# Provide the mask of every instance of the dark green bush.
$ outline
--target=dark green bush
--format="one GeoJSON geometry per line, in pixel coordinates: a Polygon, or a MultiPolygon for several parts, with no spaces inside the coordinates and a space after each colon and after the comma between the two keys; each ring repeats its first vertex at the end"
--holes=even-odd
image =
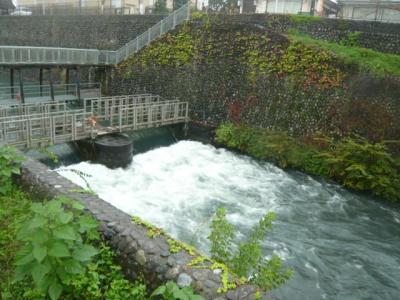
{"type": "Polygon", "coordinates": [[[314,144],[290,137],[285,133],[262,129],[257,129],[228,123],[220,126],[217,131],[217,141],[231,148],[237,149],[256,158],[271,161],[283,168],[294,168],[313,175],[322,176],[336,181],[353,190],[369,192],[377,196],[394,201],[400,200],[400,166],[399,159],[394,157],[384,143],[373,143],[361,137],[345,138],[341,140],[335,140],[321,137],[313,139],[314,144]],[[319,147],[318,143],[323,143],[324,147],[319,147]]]}

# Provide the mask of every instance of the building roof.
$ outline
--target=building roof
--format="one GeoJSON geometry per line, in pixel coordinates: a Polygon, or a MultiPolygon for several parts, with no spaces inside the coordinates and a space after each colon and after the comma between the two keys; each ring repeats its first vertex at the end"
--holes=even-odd
{"type": "Polygon", "coordinates": [[[5,10],[10,9],[14,9],[15,7],[12,1],[13,0],[0,0],[0,9],[5,10]]]}
{"type": "Polygon", "coordinates": [[[338,0],[338,3],[343,4],[362,4],[367,5],[365,4],[374,5],[389,5],[387,4],[393,5],[400,4],[400,0],[338,0]]]}

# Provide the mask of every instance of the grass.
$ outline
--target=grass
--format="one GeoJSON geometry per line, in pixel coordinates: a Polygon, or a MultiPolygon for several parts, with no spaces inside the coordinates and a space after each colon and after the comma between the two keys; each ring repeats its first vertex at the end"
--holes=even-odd
{"type": "Polygon", "coordinates": [[[14,265],[15,253],[19,248],[19,244],[16,240],[16,235],[22,222],[29,218],[31,213],[30,210],[31,201],[25,194],[15,187],[9,195],[4,196],[0,196],[0,271],[0,291],[6,292],[10,290],[13,285],[12,283],[14,274],[14,265]]]}
{"type": "Polygon", "coordinates": [[[304,23],[309,23],[318,22],[322,20],[322,18],[318,16],[304,15],[291,15],[289,16],[292,21],[299,24],[304,23]]]}
{"type": "Polygon", "coordinates": [[[289,36],[291,40],[302,43],[308,46],[316,46],[334,53],[347,64],[352,65],[356,65],[361,71],[373,73],[380,76],[388,75],[392,75],[400,77],[400,55],[384,53],[365,48],[341,45],[336,43],[321,40],[317,40],[305,34],[300,33],[295,30],[289,30],[289,36]]]}

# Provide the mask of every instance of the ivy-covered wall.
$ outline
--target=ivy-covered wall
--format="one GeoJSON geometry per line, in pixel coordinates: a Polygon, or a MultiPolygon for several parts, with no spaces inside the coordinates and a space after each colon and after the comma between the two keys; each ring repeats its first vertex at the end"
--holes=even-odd
{"type": "Polygon", "coordinates": [[[182,100],[189,101],[192,119],[217,124],[228,120],[253,126],[286,131],[292,134],[306,136],[319,132],[339,137],[355,133],[373,140],[394,139],[400,137],[400,80],[392,75],[383,73],[379,75],[364,72],[356,65],[346,63],[331,52],[293,40],[278,32],[248,24],[208,22],[187,24],[168,34],[119,66],[113,78],[113,94],[130,93],[144,89],[168,98],[178,97],[182,100]]]}

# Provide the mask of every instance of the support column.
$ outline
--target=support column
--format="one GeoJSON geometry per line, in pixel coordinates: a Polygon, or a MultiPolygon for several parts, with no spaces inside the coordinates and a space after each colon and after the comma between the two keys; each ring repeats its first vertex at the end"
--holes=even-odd
{"type": "Polygon", "coordinates": [[[80,91],[80,77],[79,68],[77,65],[76,70],[76,74],[77,90],[77,94],[78,100],[80,103],[81,98],[80,91]]]}
{"type": "Polygon", "coordinates": [[[66,69],[65,78],[66,90],[66,94],[68,94],[69,90],[70,74],[68,66],[66,69]]]}
{"type": "Polygon", "coordinates": [[[42,98],[43,94],[43,68],[40,68],[39,71],[39,81],[40,95],[42,98]]]}
{"type": "Polygon", "coordinates": [[[10,82],[11,92],[10,90],[11,94],[11,98],[14,99],[15,95],[14,86],[14,69],[12,68],[10,68],[10,82]]]}
{"type": "Polygon", "coordinates": [[[54,91],[53,82],[51,68],[48,69],[49,73],[49,77],[50,91],[51,100],[54,101],[55,101],[54,91]]]}
{"type": "Polygon", "coordinates": [[[19,71],[19,79],[20,91],[21,103],[24,104],[25,102],[24,87],[23,82],[22,69],[17,70],[19,71]]]}

